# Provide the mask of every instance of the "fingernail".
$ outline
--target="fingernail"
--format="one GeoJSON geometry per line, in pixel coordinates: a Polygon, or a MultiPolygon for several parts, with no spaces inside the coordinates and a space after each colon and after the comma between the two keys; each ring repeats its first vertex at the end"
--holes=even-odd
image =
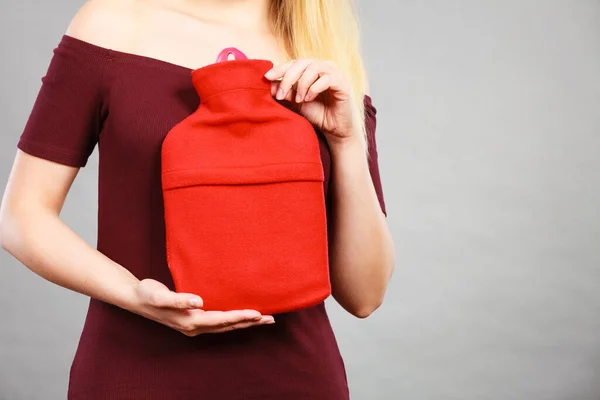
{"type": "Polygon", "coordinates": [[[279,100],[283,99],[284,95],[283,89],[279,88],[277,92],[276,98],[279,100]]]}
{"type": "Polygon", "coordinates": [[[191,298],[189,302],[192,307],[196,307],[200,306],[201,303],[199,299],[197,298],[191,298]]]}
{"type": "Polygon", "coordinates": [[[305,97],[304,101],[309,101],[311,100],[310,95],[311,94],[307,94],[305,97]]]}
{"type": "Polygon", "coordinates": [[[302,96],[299,94],[297,94],[295,100],[296,103],[298,103],[302,101],[302,96]]]}
{"type": "Polygon", "coordinates": [[[271,78],[272,72],[273,74],[273,69],[271,69],[267,71],[264,76],[267,78],[271,78]]]}

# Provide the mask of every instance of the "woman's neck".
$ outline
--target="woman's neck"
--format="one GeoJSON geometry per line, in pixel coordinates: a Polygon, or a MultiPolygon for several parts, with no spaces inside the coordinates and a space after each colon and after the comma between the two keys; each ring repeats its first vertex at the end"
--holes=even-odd
{"type": "Polygon", "coordinates": [[[255,31],[262,31],[268,29],[269,9],[272,0],[182,0],[181,3],[191,13],[208,22],[225,25],[232,25],[239,29],[247,29],[255,31]]]}

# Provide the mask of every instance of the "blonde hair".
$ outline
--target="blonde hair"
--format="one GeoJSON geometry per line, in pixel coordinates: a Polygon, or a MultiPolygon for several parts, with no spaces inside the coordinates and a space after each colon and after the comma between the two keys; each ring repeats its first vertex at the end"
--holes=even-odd
{"type": "MultiPolygon", "coordinates": [[[[334,61],[340,70],[350,82],[351,92],[358,121],[366,145],[365,114],[363,98],[366,85],[366,76],[361,51],[359,24],[356,12],[356,5],[354,0],[272,0],[270,13],[272,29],[282,41],[288,57],[292,59],[303,58],[314,58],[334,61]]],[[[364,145],[367,152],[368,146],[364,145]]]]}

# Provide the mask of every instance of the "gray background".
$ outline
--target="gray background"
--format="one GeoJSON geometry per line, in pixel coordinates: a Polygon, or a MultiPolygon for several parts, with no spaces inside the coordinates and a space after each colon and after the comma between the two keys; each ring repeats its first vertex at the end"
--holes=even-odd
{"type": "MultiPolygon", "coordinates": [[[[383,185],[397,250],[397,267],[384,306],[367,320],[355,320],[331,301],[328,306],[348,369],[353,399],[443,400],[599,400],[600,396],[600,114],[600,1],[587,0],[362,1],[360,5],[371,91],[379,113],[378,138],[383,185]]],[[[68,370],[83,322],[87,298],[43,281],[5,253],[0,251],[0,399],[64,399],[68,370]]],[[[14,156],[16,142],[27,118],[55,45],[81,1],[0,1],[0,117],[0,184],[4,187],[14,156]]],[[[63,214],[66,222],[91,243],[95,243],[97,153],[74,183],[63,214]]]]}

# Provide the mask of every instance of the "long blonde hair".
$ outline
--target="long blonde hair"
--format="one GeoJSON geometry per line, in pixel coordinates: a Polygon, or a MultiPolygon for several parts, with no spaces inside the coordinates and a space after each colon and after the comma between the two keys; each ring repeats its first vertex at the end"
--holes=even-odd
{"type": "MultiPolygon", "coordinates": [[[[365,68],[362,59],[359,28],[359,24],[356,11],[356,4],[354,0],[272,0],[270,11],[271,22],[273,31],[281,38],[288,57],[292,59],[303,58],[314,58],[334,61],[341,71],[350,82],[351,86],[351,93],[363,137],[366,141],[363,98],[366,82],[365,68]]],[[[368,145],[364,147],[368,152],[368,145]]]]}

